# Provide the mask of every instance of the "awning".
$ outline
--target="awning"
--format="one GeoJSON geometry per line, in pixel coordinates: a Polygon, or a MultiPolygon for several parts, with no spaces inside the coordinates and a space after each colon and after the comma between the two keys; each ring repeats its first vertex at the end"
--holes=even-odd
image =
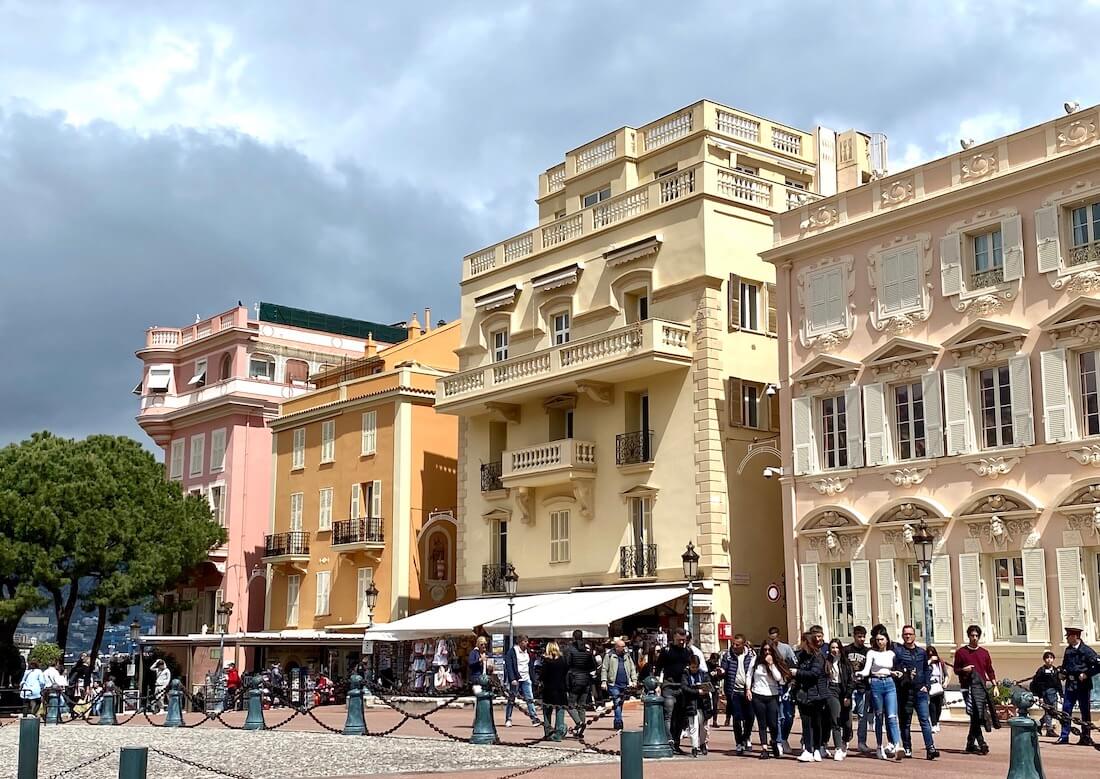
{"type": "MultiPolygon", "coordinates": [[[[629,589],[619,588],[580,590],[561,595],[549,602],[516,614],[513,623],[515,632],[542,638],[568,637],[578,628],[589,638],[607,637],[610,623],[623,618],[685,596],[687,588],[680,586],[658,586],[629,589]]],[[[487,631],[507,629],[508,621],[507,616],[485,627],[487,631]]]]}
{"type": "Polygon", "coordinates": [[[250,646],[261,646],[319,644],[344,645],[350,647],[359,646],[362,639],[362,634],[345,634],[313,629],[305,629],[295,630],[290,629],[281,631],[264,631],[227,633],[223,636],[215,632],[171,636],[151,634],[141,636],[139,642],[144,645],[181,646],[216,646],[223,641],[227,645],[250,646]]]}
{"type": "Polygon", "coordinates": [[[662,236],[658,234],[623,246],[612,248],[603,254],[607,267],[615,267],[658,252],[662,243],[662,236]]]}
{"type": "Polygon", "coordinates": [[[513,285],[508,287],[476,297],[474,302],[476,308],[486,311],[492,310],[513,304],[519,292],[519,286],[513,285]]]}
{"type": "Polygon", "coordinates": [[[540,291],[544,292],[577,283],[582,268],[577,262],[567,266],[532,278],[531,282],[533,287],[540,291]]]}
{"type": "MultiPolygon", "coordinates": [[[[472,634],[475,627],[503,621],[506,633],[509,609],[507,597],[502,595],[466,598],[389,623],[376,625],[365,633],[367,638],[380,641],[398,641],[472,634]]],[[[566,593],[519,595],[514,598],[514,614],[519,615],[530,609],[563,597],[566,593]]]]}

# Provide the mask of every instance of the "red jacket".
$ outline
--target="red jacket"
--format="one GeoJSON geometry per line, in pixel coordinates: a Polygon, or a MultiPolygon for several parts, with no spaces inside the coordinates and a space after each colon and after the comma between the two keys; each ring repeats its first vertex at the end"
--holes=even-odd
{"type": "Polygon", "coordinates": [[[227,672],[226,686],[230,689],[234,689],[241,686],[241,682],[240,675],[236,668],[230,668],[227,672]]]}

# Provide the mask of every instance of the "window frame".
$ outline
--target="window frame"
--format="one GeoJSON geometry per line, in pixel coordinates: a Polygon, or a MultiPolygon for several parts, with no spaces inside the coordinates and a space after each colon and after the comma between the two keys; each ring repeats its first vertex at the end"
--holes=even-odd
{"type": "Polygon", "coordinates": [[[199,433],[191,436],[189,442],[188,473],[191,478],[202,476],[205,468],[205,433],[199,433]],[[197,456],[197,468],[196,465],[196,454],[197,456]]]}
{"type": "Polygon", "coordinates": [[[510,340],[508,328],[500,328],[490,331],[489,336],[489,345],[493,363],[505,362],[509,357],[510,340]]]}
{"type": "Polygon", "coordinates": [[[169,448],[168,460],[169,480],[181,481],[184,477],[185,463],[185,454],[186,438],[178,438],[172,440],[169,448]]]}
{"type": "Polygon", "coordinates": [[[928,450],[927,412],[925,405],[923,382],[919,378],[916,382],[908,380],[889,384],[890,396],[890,416],[893,450],[893,455],[896,462],[903,462],[927,459],[928,450]],[[903,388],[908,389],[908,398],[905,403],[909,418],[905,423],[900,419],[899,410],[901,405],[898,400],[897,391],[903,388]],[[910,443],[911,453],[908,457],[902,454],[902,443],[910,443]],[[903,442],[902,430],[904,425],[909,432],[909,442],[903,442]],[[914,387],[921,392],[920,401],[915,400],[913,396],[914,387]],[[916,419],[916,408],[918,401],[920,406],[920,419],[916,419]],[[922,435],[917,436],[916,431],[918,423],[923,429],[922,435]],[[922,450],[922,454],[917,454],[918,441],[922,450]]]}
{"type": "Polygon", "coordinates": [[[211,431],[211,446],[209,472],[213,473],[225,471],[225,461],[228,438],[227,433],[227,428],[219,428],[211,431]]]}
{"type": "Polygon", "coordinates": [[[208,361],[206,357],[195,360],[191,379],[187,383],[188,387],[201,388],[207,384],[208,361]]]}
{"type": "Polygon", "coordinates": [[[331,615],[331,571],[326,570],[316,572],[315,581],[315,616],[326,616],[331,615]]]}
{"type": "Polygon", "coordinates": [[[305,466],[306,430],[303,426],[292,429],[291,471],[303,470],[305,466]]]}
{"type": "Polygon", "coordinates": [[[993,638],[996,642],[1027,643],[1027,617],[1026,588],[1022,555],[1008,553],[991,555],[989,559],[992,594],[991,598],[993,638]],[[1007,597],[1011,599],[1014,612],[1012,620],[1015,624],[1012,635],[1002,634],[1002,598],[998,573],[998,563],[1002,560],[1007,560],[1014,564],[1018,563],[1018,571],[1010,571],[1014,593],[1007,597]],[[1023,634],[1016,632],[1022,622],[1023,634]]]}
{"type": "Polygon", "coordinates": [[[289,532],[302,532],[304,528],[304,493],[299,491],[290,494],[289,528],[289,532]]]}
{"type": "Polygon", "coordinates": [[[817,428],[819,444],[820,470],[824,471],[843,470],[849,468],[847,438],[848,433],[847,416],[847,399],[844,393],[824,395],[815,399],[815,403],[817,412],[815,422],[817,428]],[[835,431],[831,433],[827,432],[825,422],[828,417],[834,422],[835,431]],[[829,452],[834,451],[835,464],[829,465],[829,452]],[[834,406],[832,413],[826,410],[826,403],[831,401],[834,406]],[[828,440],[831,435],[835,440],[835,447],[830,449],[828,440]],[[836,407],[841,403],[845,406],[842,411],[836,407]],[[844,423],[842,429],[840,425],[842,418],[844,423]]]}
{"type": "Polygon", "coordinates": [[[846,299],[846,273],[844,267],[839,264],[833,264],[815,270],[807,274],[805,284],[807,299],[804,309],[806,315],[805,326],[807,335],[813,337],[845,329],[847,324],[846,299]],[[827,285],[824,293],[825,319],[820,323],[815,323],[813,316],[813,298],[815,284],[819,283],[828,285],[828,280],[835,275],[839,286],[839,297],[834,300],[830,298],[830,291],[827,285]],[[831,303],[836,303],[838,308],[837,321],[833,321],[831,303]]]}
{"type": "Polygon", "coordinates": [[[570,562],[570,511],[566,509],[550,511],[550,557],[549,561],[551,564],[566,563],[570,562]]]}
{"type": "Polygon", "coordinates": [[[335,418],[321,421],[321,433],[320,464],[330,464],[335,462],[336,422],[335,418]]]}
{"type": "Polygon", "coordinates": [[[581,207],[582,209],[594,206],[611,198],[611,186],[609,184],[597,190],[594,190],[584,194],[581,197],[581,207]]]}
{"type": "Polygon", "coordinates": [[[356,613],[356,623],[363,624],[369,621],[370,615],[367,608],[365,590],[370,583],[374,581],[374,570],[373,566],[359,566],[357,570],[356,613]],[[364,576],[364,570],[368,575],[364,576]]]}
{"type": "Polygon", "coordinates": [[[206,498],[213,514],[220,527],[227,528],[226,513],[226,501],[227,491],[225,482],[216,482],[208,485],[206,492],[206,498]],[[219,501],[215,504],[213,497],[216,490],[219,496],[219,501]]]}
{"type": "Polygon", "coordinates": [[[1016,446],[1014,423],[1012,409],[1012,393],[1010,368],[1006,362],[998,364],[972,368],[973,395],[970,399],[973,419],[972,423],[979,450],[988,451],[1016,446]],[[990,371],[994,371],[994,383],[993,390],[998,400],[993,409],[997,421],[996,430],[997,443],[992,445],[986,443],[986,434],[984,396],[984,388],[982,382],[982,375],[990,371]],[[1006,442],[1003,437],[1006,426],[1011,440],[1006,442]],[[1005,380],[1003,384],[999,383],[1002,372],[1005,380]],[[1003,419],[1003,414],[1007,414],[1007,419],[1003,419]]]}
{"type": "Polygon", "coordinates": [[[377,410],[370,410],[362,413],[361,420],[361,456],[368,456],[376,454],[377,450],[377,410]]]}
{"type": "Polygon", "coordinates": [[[286,623],[289,626],[297,626],[299,620],[300,614],[301,578],[300,574],[287,574],[286,623]],[[293,598],[290,596],[293,589],[293,598]]]}
{"type": "Polygon", "coordinates": [[[330,486],[320,488],[318,492],[318,531],[332,530],[334,488],[330,486]]]}
{"type": "Polygon", "coordinates": [[[277,362],[274,356],[261,352],[249,353],[249,369],[248,376],[250,380],[254,380],[275,381],[277,372],[277,362]],[[258,374],[254,369],[256,362],[262,362],[266,365],[270,366],[270,376],[263,374],[258,374]]]}
{"type": "Polygon", "coordinates": [[[739,326],[742,331],[757,333],[764,332],[761,326],[761,304],[763,300],[763,285],[741,277],[739,283],[739,326]]]}
{"type": "Polygon", "coordinates": [[[145,394],[168,394],[172,388],[172,384],[174,369],[172,365],[164,364],[157,364],[149,367],[145,384],[145,394]]]}
{"type": "Polygon", "coordinates": [[[1001,227],[999,223],[995,225],[987,225],[981,229],[964,234],[967,250],[967,271],[964,275],[965,289],[973,291],[997,287],[1004,282],[1004,263],[1003,236],[1001,227]],[[979,242],[983,239],[988,239],[988,248],[981,253],[988,255],[988,267],[982,269],[978,268],[979,242]]]}
{"type": "Polygon", "coordinates": [[[569,310],[558,310],[550,315],[551,333],[551,337],[552,345],[561,345],[569,343],[571,336],[571,315],[569,310]]]}
{"type": "Polygon", "coordinates": [[[743,381],[742,384],[741,419],[743,427],[755,429],[764,429],[761,423],[761,406],[762,397],[766,397],[762,391],[761,385],[751,382],[743,381]],[[755,423],[750,422],[750,416],[756,416],[755,423]],[[755,395],[755,399],[750,399],[750,390],[755,395]]]}
{"type": "Polygon", "coordinates": [[[854,578],[851,564],[845,565],[828,565],[828,611],[827,616],[831,638],[839,638],[850,641],[852,637],[852,630],[855,626],[854,601],[854,578]],[[847,605],[847,630],[843,632],[837,629],[841,625],[837,620],[846,603],[847,605]],[[847,583],[842,582],[838,585],[834,580],[834,574],[840,572],[847,572],[847,583]],[[846,587],[847,599],[843,598],[846,587]],[[840,587],[840,598],[837,592],[840,587]]]}
{"type": "Polygon", "coordinates": [[[1086,265],[1093,265],[1100,261],[1100,257],[1094,260],[1088,259],[1078,263],[1072,262],[1074,252],[1083,248],[1098,247],[1094,252],[1100,254],[1100,221],[1097,217],[1100,206],[1100,199],[1094,195],[1081,201],[1064,205],[1062,209],[1065,213],[1065,222],[1067,234],[1066,250],[1063,267],[1076,269],[1086,265]],[[1085,243],[1077,243],[1075,233],[1077,229],[1073,221],[1074,215],[1078,210],[1084,210],[1086,218],[1084,226],[1087,239],[1085,243]]]}
{"type": "Polygon", "coordinates": [[[1072,399],[1077,408],[1073,410],[1075,420],[1080,426],[1080,438],[1085,439],[1100,436],[1100,349],[1078,349],[1068,351],[1074,362],[1076,368],[1072,388],[1072,399]],[[1082,367],[1082,361],[1086,355],[1091,357],[1094,364],[1093,377],[1096,388],[1095,392],[1086,392],[1084,386],[1084,371],[1082,367]],[[1089,421],[1088,400],[1089,396],[1095,396],[1096,413],[1091,415],[1095,417],[1095,433],[1089,430],[1089,421]]]}

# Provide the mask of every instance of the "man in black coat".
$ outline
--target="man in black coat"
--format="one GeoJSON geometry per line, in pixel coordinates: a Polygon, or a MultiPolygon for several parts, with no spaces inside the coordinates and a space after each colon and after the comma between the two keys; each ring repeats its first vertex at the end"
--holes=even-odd
{"type": "Polygon", "coordinates": [[[575,724],[574,732],[578,739],[582,738],[585,728],[585,703],[593,680],[592,673],[597,668],[594,656],[584,645],[582,631],[576,630],[572,633],[573,640],[565,654],[567,669],[567,699],[569,713],[575,724]]]}
{"type": "Polygon", "coordinates": [[[684,700],[682,686],[682,679],[694,654],[687,644],[687,632],[682,628],[677,628],[673,634],[673,643],[662,651],[656,660],[657,672],[662,677],[661,692],[664,699],[664,719],[673,750],[681,754],[685,754],[678,744],[686,722],[684,710],[684,700]]]}
{"type": "MultiPolygon", "coordinates": [[[[1079,707],[1082,721],[1087,724],[1091,724],[1090,702],[1092,686],[1092,675],[1100,669],[1100,661],[1095,651],[1081,641],[1082,629],[1077,627],[1065,627],[1067,646],[1063,657],[1062,670],[1066,678],[1063,699],[1062,711],[1066,715],[1059,739],[1054,743],[1063,744],[1068,743],[1071,725],[1070,720],[1075,704],[1079,707]]],[[[1089,728],[1082,728],[1078,743],[1082,745],[1093,745],[1089,728]]]]}

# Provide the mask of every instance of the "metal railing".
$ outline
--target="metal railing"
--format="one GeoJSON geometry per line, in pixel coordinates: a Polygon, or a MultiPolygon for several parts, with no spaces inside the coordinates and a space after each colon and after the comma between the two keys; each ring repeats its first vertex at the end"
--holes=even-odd
{"type": "Polygon", "coordinates": [[[384,523],[382,518],[378,517],[351,519],[334,522],[332,526],[332,545],[363,543],[384,543],[384,523]]]}
{"type": "Polygon", "coordinates": [[[481,464],[481,491],[484,492],[494,491],[503,489],[503,485],[501,480],[502,470],[502,462],[500,460],[481,464]]]}
{"type": "Polygon", "coordinates": [[[482,591],[484,594],[505,592],[505,578],[508,568],[508,563],[492,563],[483,565],[482,572],[482,591]]]}
{"type": "Polygon", "coordinates": [[[627,465],[651,462],[653,458],[653,431],[646,430],[620,434],[616,435],[616,465],[627,465]]]}
{"type": "Polygon", "coordinates": [[[292,531],[269,535],[265,535],[265,557],[272,557],[288,555],[308,555],[310,550],[309,541],[309,533],[305,531],[292,531]]]}
{"type": "Polygon", "coordinates": [[[645,544],[643,545],[628,545],[620,548],[620,578],[624,579],[635,578],[648,578],[657,576],[657,544],[645,544]]]}

